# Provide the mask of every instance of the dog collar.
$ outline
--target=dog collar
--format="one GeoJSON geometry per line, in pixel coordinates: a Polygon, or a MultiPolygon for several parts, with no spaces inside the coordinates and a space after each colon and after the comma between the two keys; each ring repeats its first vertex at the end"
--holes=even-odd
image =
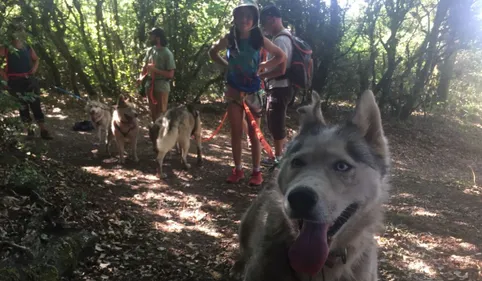
{"type": "Polygon", "coordinates": [[[345,209],[337,219],[333,225],[329,228],[328,233],[328,237],[330,238],[334,236],[339,230],[351,217],[357,210],[359,206],[358,205],[357,203],[352,203],[345,209]]]}
{"type": "MultiPolygon", "coordinates": [[[[135,126],[130,126],[128,131],[124,133],[121,128],[117,123],[118,122],[114,122],[114,125],[117,130],[121,133],[122,133],[125,138],[129,133],[134,127],[135,126]]],[[[122,121],[120,122],[126,124],[126,122],[122,122],[122,121]]]]}

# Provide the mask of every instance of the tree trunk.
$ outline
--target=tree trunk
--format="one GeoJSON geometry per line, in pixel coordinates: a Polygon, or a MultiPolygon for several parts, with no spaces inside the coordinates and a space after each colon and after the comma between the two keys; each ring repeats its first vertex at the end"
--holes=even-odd
{"type": "Polygon", "coordinates": [[[435,60],[437,48],[437,43],[441,25],[447,14],[448,9],[452,0],[441,0],[438,4],[437,10],[432,29],[428,35],[423,45],[427,46],[425,50],[423,58],[427,58],[423,62],[422,58],[419,62],[417,74],[417,79],[411,91],[411,94],[404,105],[401,110],[400,117],[401,120],[406,120],[416,108],[422,92],[425,86],[427,80],[433,71],[435,64],[435,60]]]}
{"type": "Polygon", "coordinates": [[[387,61],[387,67],[381,79],[375,87],[375,93],[381,92],[379,103],[380,110],[384,110],[385,105],[386,105],[391,94],[392,80],[396,69],[401,60],[397,60],[397,55],[398,39],[397,37],[399,29],[411,7],[408,6],[409,2],[405,1],[398,1],[395,3],[391,0],[387,0],[385,3],[387,12],[389,19],[390,36],[386,43],[382,43],[386,51],[387,61]]]}
{"type": "MultiPolygon", "coordinates": [[[[96,92],[92,86],[80,63],[77,59],[73,57],[67,45],[63,39],[65,28],[60,25],[60,21],[55,12],[54,5],[55,3],[51,2],[41,7],[43,8],[42,13],[40,18],[45,31],[48,36],[56,47],[59,52],[64,58],[67,62],[70,68],[77,73],[82,84],[83,84],[86,91],[90,96],[95,96],[96,92]],[[56,27],[56,31],[54,33],[50,28],[50,22],[51,18],[56,27]]],[[[30,5],[29,5],[23,0],[19,0],[19,3],[23,10],[27,13],[32,17],[38,17],[38,16],[30,5]]]]}
{"type": "MultiPolygon", "coordinates": [[[[55,86],[61,86],[61,77],[60,72],[53,58],[52,58],[44,47],[44,45],[40,43],[35,43],[33,46],[41,59],[43,61],[47,64],[50,70],[49,74],[53,79],[55,86]]],[[[32,34],[39,35],[41,34],[39,29],[37,25],[38,23],[37,18],[35,17],[30,17],[31,21],[31,28],[32,34]]]]}
{"type": "Polygon", "coordinates": [[[451,80],[453,76],[453,72],[455,64],[457,54],[457,50],[454,50],[443,62],[440,67],[440,73],[439,84],[437,88],[437,100],[440,102],[445,102],[448,100],[450,84],[451,80]]]}
{"type": "Polygon", "coordinates": [[[323,54],[320,61],[320,64],[316,72],[316,76],[313,82],[313,87],[317,92],[321,92],[326,87],[331,67],[333,63],[336,52],[336,49],[340,41],[341,20],[340,13],[341,9],[339,5],[337,0],[331,0],[330,9],[330,24],[328,28],[326,41],[325,44],[325,49],[323,50],[323,54]]]}
{"type": "Polygon", "coordinates": [[[61,86],[61,77],[59,69],[58,69],[56,64],[45,49],[43,45],[39,44],[34,44],[35,49],[42,61],[46,61],[45,62],[48,66],[50,70],[49,74],[53,79],[55,86],[61,86]]]}
{"type": "Polygon", "coordinates": [[[96,33],[98,46],[98,51],[99,61],[102,73],[105,74],[107,73],[107,67],[105,64],[105,58],[103,48],[104,48],[104,44],[102,40],[101,29],[102,31],[102,16],[103,0],[97,0],[97,2],[95,8],[96,29],[96,33]]]}
{"type": "Polygon", "coordinates": [[[447,21],[447,23],[449,30],[445,41],[447,45],[444,58],[440,66],[440,78],[437,90],[437,101],[441,102],[445,102],[448,100],[449,94],[450,83],[453,76],[453,70],[458,52],[467,41],[467,30],[471,29],[465,27],[471,16],[471,7],[475,0],[460,0],[458,1],[452,1],[452,2],[449,8],[449,15],[447,21]]]}
{"type": "Polygon", "coordinates": [[[95,76],[96,77],[102,92],[107,93],[109,90],[107,84],[108,84],[105,79],[103,74],[97,65],[98,62],[95,55],[95,52],[90,41],[91,39],[87,36],[86,32],[85,21],[84,15],[82,11],[80,2],[77,0],[73,1],[74,6],[77,11],[79,15],[80,22],[78,23],[78,27],[82,40],[83,45],[91,63],[91,66],[95,76]]]}

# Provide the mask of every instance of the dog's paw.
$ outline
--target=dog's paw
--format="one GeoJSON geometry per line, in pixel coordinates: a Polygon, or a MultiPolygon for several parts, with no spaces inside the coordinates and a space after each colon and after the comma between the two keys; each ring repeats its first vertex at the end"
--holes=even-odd
{"type": "Polygon", "coordinates": [[[160,179],[163,180],[161,179],[166,179],[168,177],[167,174],[163,173],[162,172],[159,176],[160,179]]]}
{"type": "Polygon", "coordinates": [[[190,169],[191,167],[191,165],[187,163],[186,162],[184,166],[186,170],[187,169],[190,169]]]}

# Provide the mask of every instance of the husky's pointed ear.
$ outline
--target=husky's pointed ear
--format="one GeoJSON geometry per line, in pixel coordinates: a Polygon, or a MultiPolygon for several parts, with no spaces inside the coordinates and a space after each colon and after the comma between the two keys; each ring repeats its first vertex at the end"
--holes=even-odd
{"type": "Polygon", "coordinates": [[[300,131],[304,131],[311,128],[315,127],[325,126],[326,124],[322,113],[321,106],[322,105],[320,97],[316,91],[312,91],[311,104],[298,108],[297,111],[300,115],[300,131]]]}
{"type": "Polygon", "coordinates": [[[371,147],[375,150],[377,154],[384,158],[388,158],[388,143],[384,134],[380,111],[375,99],[373,92],[367,89],[359,98],[356,105],[355,114],[351,122],[356,125],[359,131],[371,147]]]}

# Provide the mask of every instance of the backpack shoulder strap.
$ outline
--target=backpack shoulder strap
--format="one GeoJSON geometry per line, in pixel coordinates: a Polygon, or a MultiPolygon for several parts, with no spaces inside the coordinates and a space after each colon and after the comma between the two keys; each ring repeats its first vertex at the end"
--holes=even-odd
{"type": "Polygon", "coordinates": [[[273,41],[279,37],[281,36],[285,36],[289,38],[291,38],[289,39],[293,42],[292,34],[288,33],[284,31],[281,32],[273,38],[273,41]]]}

